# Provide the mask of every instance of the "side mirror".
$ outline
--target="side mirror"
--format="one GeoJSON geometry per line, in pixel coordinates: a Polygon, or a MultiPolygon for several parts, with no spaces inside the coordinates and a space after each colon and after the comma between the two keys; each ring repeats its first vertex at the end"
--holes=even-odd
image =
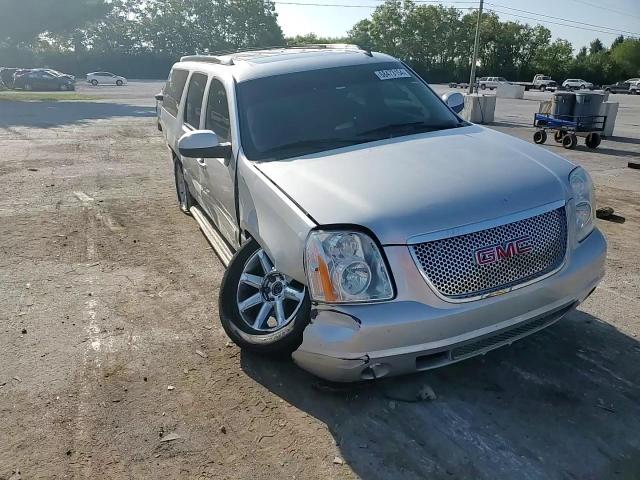
{"type": "Polygon", "coordinates": [[[443,100],[455,113],[459,113],[463,110],[464,106],[464,97],[461,93],[457,92],[449,92],[442,95],[443,100]]]}
{"type": "Polygon", "coordinates": [[[155,94],[155,100],[156,100],[160,102],[164,101],[163,100],[163,94],[162,92],[155,94]]]}
{"type": "Polygon", "coordinates": [[[219,143],[218,137],[213,131],[207,130],[197,130],[186,133],[182,136],[178,143],[178,149],[181,155],[191,158],[228,158],[231,154],[231,143],[219,143]]]}

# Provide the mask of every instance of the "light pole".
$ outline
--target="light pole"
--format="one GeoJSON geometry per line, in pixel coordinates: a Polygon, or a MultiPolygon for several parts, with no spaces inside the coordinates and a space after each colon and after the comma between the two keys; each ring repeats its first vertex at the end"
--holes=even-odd
{"type": "Polygon", "coordinates": [[[480,27],[483,8],[483,0],[480,0],[480,5],[479,5],[477,21],[475,36],[474,48],[472,61],[470,78],[469,87],[469,94],[473,93],[473,91],[475,84],[476,66],[478,54],[479,45],[480,27]]]}

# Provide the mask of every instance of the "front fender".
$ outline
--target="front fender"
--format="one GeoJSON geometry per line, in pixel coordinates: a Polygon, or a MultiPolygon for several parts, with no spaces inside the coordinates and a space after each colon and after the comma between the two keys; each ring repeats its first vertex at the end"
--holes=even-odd
{"type": "Polygon", "coordinates": [[[240,228],[249,234],[259,243],[273,261],[278,270],[300,282],[306,285],[306,276],[304,271],[303,258],[306,239],[310,230],[318,225],[275,184],[259,170],[259,167],[241,156],[238,163],[238,196],[240,228]]]}

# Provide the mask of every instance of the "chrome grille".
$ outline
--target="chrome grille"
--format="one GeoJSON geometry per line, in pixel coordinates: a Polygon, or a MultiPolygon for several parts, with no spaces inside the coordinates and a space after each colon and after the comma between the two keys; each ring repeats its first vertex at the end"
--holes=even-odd
{"type": "Polygon", "coordinates": [[[454,299],[467,299],[480,296],[527,282],[551,272],[560,267],[565,255],[567,243],[567,228],[565,208],[562,207],[539,215],[511,223],[476,232],[410,246],[416,263],[431,284],[441,295],[454,299]],[[476,252],[486,247],[504,245],[513,240],[525,237],[530,239],[531,252],[510,256],[488,264],[480,265],[476,262],[476,252]]]}

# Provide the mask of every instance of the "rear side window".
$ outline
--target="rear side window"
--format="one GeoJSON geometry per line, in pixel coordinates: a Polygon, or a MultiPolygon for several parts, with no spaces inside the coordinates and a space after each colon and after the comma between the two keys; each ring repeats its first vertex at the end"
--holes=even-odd
{"type": "Polygon", "coordinates": [[[194,128],[198,130],[200,123],[202,104],[207,80],[207,76],[200,73],[194,73],[191,77],[188,88],[184,112],[184,122],[194,128]]]}
{"type": "Polygon", "coordinates": [[[177,116],[178,106],[181,100],[185,84],[188,76],[188,72],[184,70],[174,69],[171,72],[164,89],[163,107],[173,116],[177,116]]]}
{"type": "Polygon", "coordinates": [[[220,81],[213,79],[210,86],[208,98],[206,119],[205,120],[205,129],[211,130],[216,133],[221,142],[226,142],[230,141],[230,126],[228,102],[225,88],[220,81]]]}

